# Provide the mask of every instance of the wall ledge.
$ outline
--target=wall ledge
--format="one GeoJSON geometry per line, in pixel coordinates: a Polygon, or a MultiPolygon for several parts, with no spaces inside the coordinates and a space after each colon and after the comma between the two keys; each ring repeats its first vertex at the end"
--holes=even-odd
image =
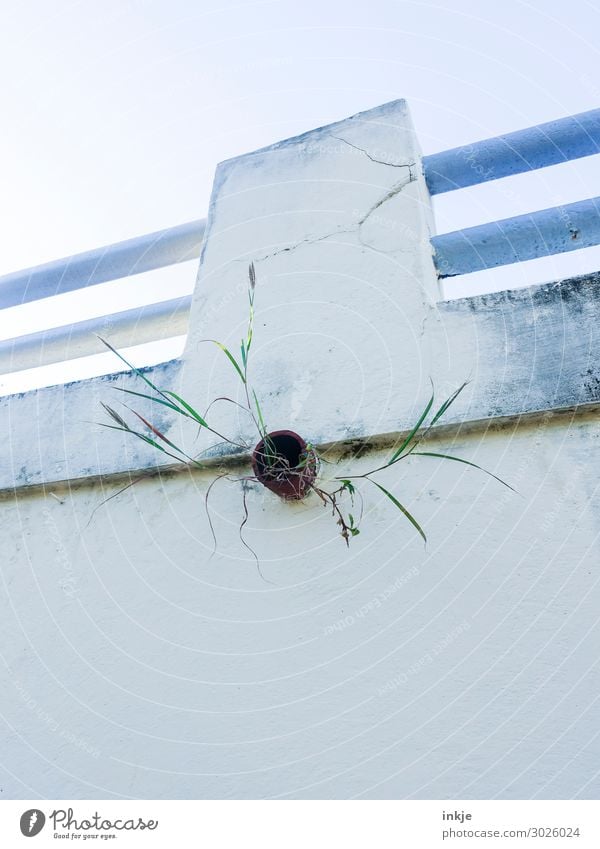
{"type": "MultiPolygon", "coordinates": [[[[450,345],[460,346],[458,352],[450,350],[452,367],[444,376],[444,385],[456,386],[467,377],[473,378],[468,389],[436,429],[436,433],[476,430],[537,419],[550,412],[562,416],[597,411],[600,406],[600,367],[597,356],[600,340],[600,272],[546,284],[439,303],[436,311],[450,345]],[[477,375],[469,374],[474,361],[477,365],[477,375]]],[[[135,373],[123,372],[0,398],[0,427],[5,436],[0,453],[0,490],[4,493],[103,478],[168,471],[170,464],[162,464],[156,450],[133,438],[90,424],[102,420],[101,400],[110,403],[114,387],[141,389],[135,373]]],[[[305,434],[317,445],[328,449],[367,443],[383,448],[411,428],[415,419],[414,410],[400,410],[396,432],[370,433],[343,429],[305,434]]],[[[177,389],[183,361],[173,360],[144,370],[159,387],[177,389]]],[[[215,448],[211,456],[214,463],[237,462],[243,457],[215,448]]],[[[168,430],[172,423],[168,413],[152,410],[154,424],[168,430]]],[[[139,412],[150,412],[140,398],[139,412]]]]}

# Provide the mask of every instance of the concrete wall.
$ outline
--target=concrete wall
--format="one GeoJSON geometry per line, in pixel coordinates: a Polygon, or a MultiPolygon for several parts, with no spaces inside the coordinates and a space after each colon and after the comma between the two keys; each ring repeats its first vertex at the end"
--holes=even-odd
{"type": "MultiPolygon", "coordinates": [[[[517,494],[467,466],[415,456],[379,478],[413,511],[428,533],[428,546],[376,488],[366,489],[363,530],[347,550],[328,511],[314,494],[302,503],[286,504],[254,483],[220,481],[211,492],[218,551],[213,554],[204,500],[213,473],[155,467],[161,456],[87,422],[99,419],[99,400],[115,403],[114,385],[136,387],[137,378],[128,373],[4,399],[0,412],[5,438],[0,460],[2,558],[0,791],[5,798],[264,798],[531,798],[597,797],[600,790],[598,712],[600,646],[597,465],[600,389],[597,365],[598,287],[594,278],[440,304],[429,244],[432,217],[406,104],[400,101],[224,164],[218,169],[184,358],[151,370],[156,383],[179,390],[200,409],[213,396],[238,392],[231,366],[203,338],[237,342],[246,321],[246,264],[257,263],[255,380],[270,428],[291,427],[329,451],[324,476],[372,469],[388,456],[390,444],[414,422],[434,381],[441,399],[468,377],[472,383],[428,442],[431,451],[446,451],[476,462],[513,484],[517,494]],[[250,517],[245,533],[260,565],[239,539],[245,488],[250,517]],[[120,493],[129,479],[144,478],[120,493]]],[[[235,437],[253,439],[246,420],[221,405],[213,422],[235,437]]],[[[196,451],[210,446],[163,412],[153,421],[196,451]]],[[[218,457],[214,468],[227,463],[233,477],[249,473],[247,459],[218,457]]]]}

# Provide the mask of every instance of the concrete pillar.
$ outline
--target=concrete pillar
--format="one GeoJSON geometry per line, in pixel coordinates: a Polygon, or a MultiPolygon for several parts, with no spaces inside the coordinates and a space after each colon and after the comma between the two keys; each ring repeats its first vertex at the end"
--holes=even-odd
{"type": "MultiPolygon", "coordinates": [[[[217,169],[182,370],[182,393],[200,408],[216,396],[240,394],[241,385],[221,351],[203,339],[218,339],[237,353],[247,320],[247,267],[252,260],[257,272],[255,346],[251,377],[261,401],[269,429],[292,428],[318,444],[341,439],[397,431],[401,417],[410,425],[430,388],[431,365],[426,327],[439,293],[430,244],[432,216],[418,148],[406,101],[399,100],[223,163],[217,169]]],[[[253,439],[247,417],[225,404],[212,410],[216,427],[253,439]]]]}

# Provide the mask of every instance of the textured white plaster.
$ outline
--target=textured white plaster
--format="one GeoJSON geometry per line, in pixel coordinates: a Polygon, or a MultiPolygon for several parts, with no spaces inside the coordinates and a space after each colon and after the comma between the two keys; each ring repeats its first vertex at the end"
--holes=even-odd
{"type": "MultiPolygon", "coordinates": [[[[294,506],[252,486],[248,499],[250,518],[246,538],[259,555],[263,578],[237,535],[242,516],[242,484],[222,482],[214,489],[213,514],[220,548],[213,558],[203,499],[210,477],[198,475],[144,481],[105,504],[88,524],[92,510],[118,487],[109,483],[27,497],[4,502],[0,638],[3,656],[2,714],[7,723],[2,740],[3,797],[22,797],[24,780],[32,797],[336,797],[515,798],[599,795],[597,722],[600,581],[596,567],[600,520],[598,498],[587,472],[589,455],[600,435],[597,419],[587,416],[566,427],[551,421],[431,443],[432,450],[449,449],[502,475],[520,490],[517,496],[481,474],[459,465],[418,458],[381,479],[413,510],[430,535],[427,550],[411,527],[377,491],[367,492],[363,532],[347,551],[329,514],[315,496],[294,506]],[[24,693],[37,701],[29,708],[24,693]]],[[[378,454],[348,464],[356,472],[382,460],[378,454]]]]}

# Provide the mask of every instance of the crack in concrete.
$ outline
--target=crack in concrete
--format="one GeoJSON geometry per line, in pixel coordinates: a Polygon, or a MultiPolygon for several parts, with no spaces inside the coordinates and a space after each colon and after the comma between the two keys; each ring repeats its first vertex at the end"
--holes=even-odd
{"type": "MultiPolygon", "coordinates": [[[[367,158],[376,163],[396,168],[408,169],[408,177],[397,183],[387,192],[350,228],[342,228],[318,237],[309,237],[287,246],[276,250],[254,260],[256,262],[261,262],[285,252],[292,252],[303,245],[314,244],[341,234],[349,234],[357,231],[360,243],[366,248],[382,253],[386,253],[364,242],[362,238],[361,229],[364,224],[374,212],[398,194],[408,185],[417,179],[413,169],[416,164],[415,162],[396,164],[377,159],[363,149],[341,137],[332,136],[330,137],[342,142],[364,154],[367,158]]],[[[238,262],[247,262],[247,259],[239,259],[238,262]]]]}
{"type": "MultiPolygon", "coordinates": [[[[300,240],[300,241],[288,246],[274,251],[253,260],[255,262],[260,262],[276,256],[285,252],[292,252],[306,244],[314,244],[320,242],[338,235],[352,233],[358,228],[354,225],[352,228],[346,229],[339,229],[318,237],[311,237],[300,240]]],[[[249,261],[245,258],[243,259],[238,259],[235,261],[247,263],[249,261]]]]}
{"type": "Polygon", "coordinates": [[[360,228],[374,212],[402,191],[406,186],[415,181],[415,177],[412,171],[412,167],[413,163],[401,166],[401,167],[408,168],[408,178],[396,184],[381,198],[376,202],[358,222],[358,227],[360,228]]]}
{"type": "Polygon", "coordinates": [[[408,169],[408,178],[393,186],[381,199],[376,202],[358,222],[359,230],[373,212],[395,196],[407,185],[417,180],[413,168],[417,165],[414,161],[407,163],[393,163],[378,159],[362,148],[339,136],[330,136],[333,138],[342,142],[364,154],[370,161],[390,167],[408,169]]]}
{"type": "Polygon", "coordinates": [[[331,136],[331,137],[344,143],[356,150],[362,153],[371,161],[377,164],[385,165],[390,167],[399,168],[410,167],[415,164],[414,162],[409,164],[401,164],[393,163],[378,159],[370,154],[364,149],[356,145],[341,137],[335,136],[331,136]]]}
{"type": "Polygon", "coordinates": [[[429,318],[435,313],[435,305],[431,303],[429,299],[425,298],[422,302],[423,311],[423,315],[420,324],[420,333],[419,337],[422,342],[425,335],[427,323],[429,318]]]}

